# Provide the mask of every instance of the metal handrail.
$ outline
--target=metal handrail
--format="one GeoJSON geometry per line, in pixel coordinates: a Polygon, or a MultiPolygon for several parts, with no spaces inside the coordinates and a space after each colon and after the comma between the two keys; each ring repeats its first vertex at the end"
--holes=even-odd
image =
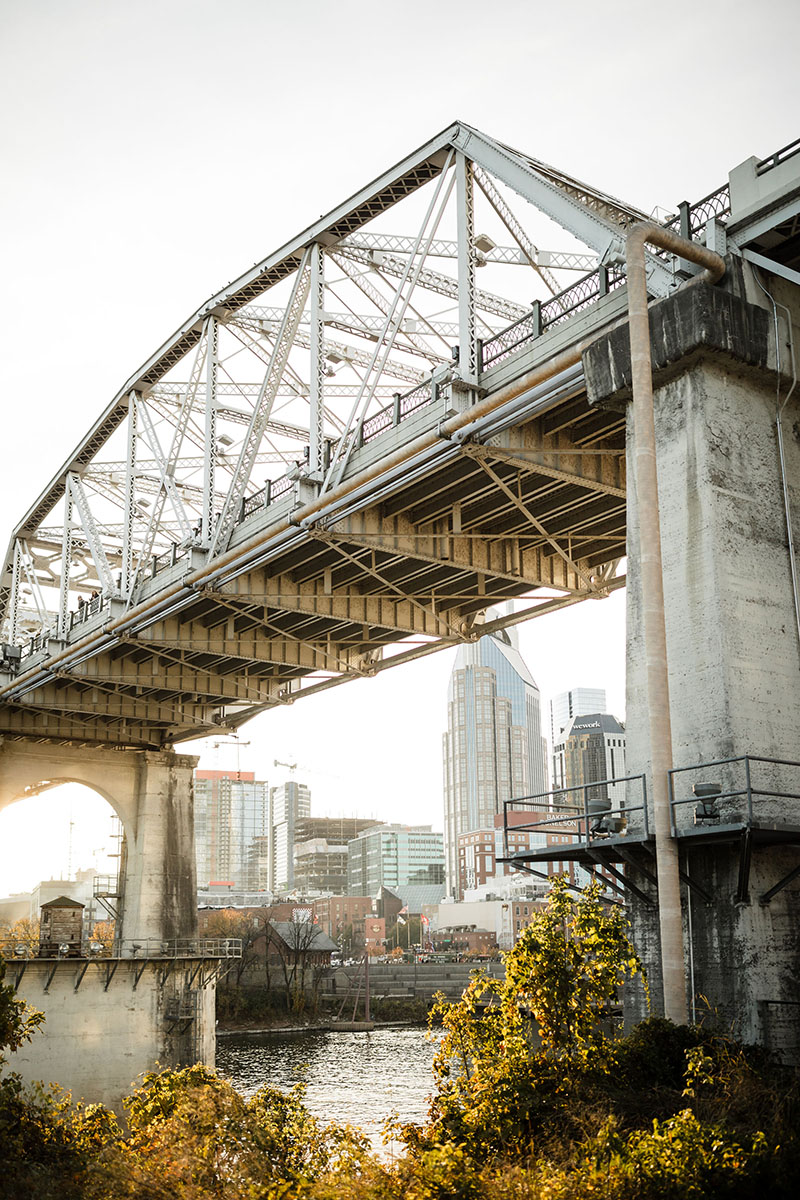
{"type": "Polygon", "coordinates": [[[173,543],[168,549],[161,554],[153,557],[151,561],[151,578],[154,578],[159,571],[175,564],[189,554],[190,546],[179,546],[178,543],[173,543]]]}
{"type": "MultiPolygon", "coordinates": [[[[175,939],[171,940],[145,939],[140,941],[126,940],[114,944],[114,957],[132,959],[165,959],[205,957],[212,958],[240,958],[242,954],[242,938],[205,938],[201,939],[175,939]]],[[[91,953],[91,945],[100,944],[97,939],[85,938],[79,943],[71,944],[66,954],[40,954],[39,944],[29,945],[18,939],[0,940],[0,957],[9,960],[23,961],[37,959],[54,959],[73,960],[77,958],[100,958],[99,952],[91,953]],[[17,953],[21,946],[25,953],[17,953]]]]}
{"type": "Polygon", "coordinates": [[[747,820],[750,825],[753,821],[753,797],[766,797],[777,799],[800,800],[800,793],[783,792],[772,789],[766,790],[753,787],[751,765],[755,763],[800,768],[800,761],[779,759],[765,756],[741,755],[673,768],[668,773],[668,783],[670,807],[670,824],[672,837],[677,836],[677,810],[681,805],[696,804],[701,800],[697,795],[676,799],[675,793],[675,775],[744,763],[745,779],[744,787],[729,790],[713,797],[715,805],[723,801],[747,797],[747,820]]]}
{"type": "Polygon", "coordinates": [[[756,176],[761,175],[797,154],[800,153],[800,137],[761,161],[756,164],[756,176]]]}
{"type": "Polygon", "coordinates": [[[53,635],[51,631],[45,630],[40,633],[35,635],[26,643],[21,646],[20,658],[24,659],[33,655],[45,648],[50,639],[53,635]]]}
{"type": "Polygon", "coordinates": [[[546,331],[607,295],[625,282],[625,271],[619,266],[608,268],[602,266],[582,277],[558,294],[543,302],[536,301],[529,312],[490,338],[483,341],[480,348],[481,370],[485,371],[490,365],[496,365],[542,335],[546,331]]]}
{"type": "Polygon", "coordinates": [[[576,832],[580,840],[582,822],[583,826],[582,843],[588,846],[592,840],[591,824],[600,818],[615,817],[627,819],[631,813],[642,811],[645,837],[649,837],[649,821],[647,809],[647,791],[645,774],[627,776],[595,781],[530,796],[514,798],[503,802],[504,829],[504,850],[508,856],[508,837],[510,832],[531,832],[551,826],[576,822],[576,832]],[[550,800],[549,809],[553,808],[553,797],[575,792],[582,793],[583,804],[564,806],[574,808],[574,813],[548,818],[534,822],[509,825],[508,818],[509,811],[520,811],[520,806],[527,804],[534,808],[534,801],[550,800]],[[616,808],[609,807],[600,812],[590,812],[589,807],[590,800],[609,798],[589,795],[590,790],[605,786],[622,784],[640,781],[642,792],[642,803],[637,805],[627,805],[616,808]]]}
{"type": "MultiPolygon", "coordinates": [[[[364,420],[355,438],[355,445],[365,445],[381,434],[398,425],[410,415],[446,394],[446,386],[436,384],[431,380],[425,380],[404,394],[397,393],[391,403],[364,420]]],[[[255,512],[267,507],[292,489],[295,478],[294,474],[287,474],[274,481],[268,481],[265,488],[244,499],[241,504],[236,524],[241,523],[255,512]]]]}

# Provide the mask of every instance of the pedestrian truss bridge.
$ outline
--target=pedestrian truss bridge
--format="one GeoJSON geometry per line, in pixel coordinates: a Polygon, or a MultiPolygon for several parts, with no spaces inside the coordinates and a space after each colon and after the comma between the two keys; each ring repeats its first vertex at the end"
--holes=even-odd
{"type": "MultiPolygon", "coordinates": [[[[126,382],[13,530],[0,579],[0,735],[156,749],[239,725],[255,713],[413,659],[511,623],[619,589],[626,537],[624,410],[589,404],[579,348],[626,317],[625,232],[649,215],[458,122],[208,299],[126,382]]],[[[685,237],[744,254],[792,241],[798,218],[797,190],[767,212],[752,205],[740,215],[728,184],[695,204],[684,203],[656,218],[685,237]]],[[[696,270],[693,264],[656,249],[647,251],[648,294],[666,298],[696,270]]],[[[794,169],[798,143],[757,164],[760,178],[794,169]]]]}

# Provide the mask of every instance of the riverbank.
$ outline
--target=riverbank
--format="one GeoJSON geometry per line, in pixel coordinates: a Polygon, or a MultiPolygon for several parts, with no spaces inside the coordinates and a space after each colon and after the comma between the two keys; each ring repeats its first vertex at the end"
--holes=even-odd
{"type": "MultiPolygon", "coordinates": [[[[225,988],[217,991],[217,1033],[236,1032],[240,1033],[324,1029],[334,1027],[345,997],[323,993],[314,1004],[308,1004],[304,1012],[292,1012],[285,993],[272,989],[245,987],[225,988]]],[[[396,1024],[425,1025],[432,1002],[427,996],[378,996],[372,997],[371,1018],[377,1025],[396,1024]]],[[[346,1006],[346,1013],[352,1013],[354,1000],[351,996],[346,1006]]],[[[364,1010],[362,1000],[355,1019],[359,1019],[364,1010]]],[[[341,1020],[346,1019],[342,1011],[341,1020]]]]}
{"type": "MultiPolygon", "coordinates": [[[[306,1024],[300,1023],[275,1024],[261,1027],[249,1024],[245,1024],[218,1026],[216,1032],[217,1037],[230,1037],[239,1035],[274,1034],[278,1035],[291,1034],[304,1034],[334,1032],[350,1032],[334,1021],[320,1021],[306,1024]]],[[[395,1028],[427,1028],[427,1021],[418,1019],[394,1019],[390,1020],[374,1020],[373,1024],[376,1030],[395,1028]]]]}

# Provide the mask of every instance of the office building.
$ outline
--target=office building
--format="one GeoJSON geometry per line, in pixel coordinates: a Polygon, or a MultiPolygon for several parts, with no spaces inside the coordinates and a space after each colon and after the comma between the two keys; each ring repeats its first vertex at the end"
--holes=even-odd
{"type": "MultiPolygon", "coordinates": [[[[575,717],[554,747],[554,789],[581,788],[596,781],[606,781],[624,777],[626,773],[626,740],[624,726],[612,715],[600,711],[575,717]]],[[[624,805],[625,784],[600,783],[588,789],[587,798],[608,800],[615,809],[624,805]]],[[[568,802],[583,806],[583,791],[567,792],[568,802]]]]}
{"type": "Polygon", "coordinates": [[[352,896],[375,896],[382,886],[398,894],[408,885],[441,884],[444,878],[443,834],[432,830],[431,826],[412,827],[386,824],[374,827],[361,833],[348,843],[348,893],[352,896]]]}
{"type": "Polygon", "coordinates": [[[198,770],[194,774],[195,840],[198,888],[205,888],[214,883],[222,882],[248,890],[257,888],[259,882],[252,877],[252,846],[255,839],[267,833],[268,813],[268,784],[263,781],[256,781],[253,772],[209,770],[198,770]]]}
{"type": "Polygon", "coordinates": [[[308,817],[298,821],[295,828],[294,861],[294,888],[307,896],[330,894],[342,894],[347,890],[348,870],[348,842],[366,829],[378,826],[378,822],[373,819],[337,817],[308,817]]]}
{"type": "Polygon", "coordinates": [[[374,903],[371,897],[352,897],[344,895],[335,895],[314,900],[312,905],[313,919],[329,936],[338,941],[343,934],[352,933],[353,926],[358,926],[366,917],[374,912],[374,903]]]}
{"type": "Polygon", "coordinates": [[[493,828],[495,814],[502,813],[504,800],[543,792],[547,789],[546,742],[541,733],[540,692],[519,651],[516,630],[501,630],[459,648],[448,690],[448,727],[443,739],[445,839],[447,893],[451,898],[459,896],[458,837],[465,833],[493,828]]]}
{"type": "Polygon", "coordinates": [[[553,747],[559,742],[563,740],[562,735],[575,717],[606,711],[607,704],[605,690],[600,688],[577,687],[556,695],[550,702],[551,736],[551,743],[553,747]]]}

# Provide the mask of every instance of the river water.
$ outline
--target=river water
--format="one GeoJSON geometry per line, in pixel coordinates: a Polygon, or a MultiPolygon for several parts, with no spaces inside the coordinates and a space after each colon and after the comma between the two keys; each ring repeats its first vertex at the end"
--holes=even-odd
{"type": "Polygon", "coordinates": [[[380,1154],[391,1154],[396,1146],[382,1143],[381,1130],[386,1119],[397,1113],[403,1121],[423,1122],[427,1112],[427,1099],[433,1090],[432,1063],[436,1048],[426,1037],[426,1029],[418,1027],[392,1027],[360,1032],[245,1033],[218,1038],[216,1067],[247,1097],[265,1084],[287,1090],[300,1081],[307,1085],[305,1104],[314,1115],[324,1120],[360,1126],[380,1154]]]}

